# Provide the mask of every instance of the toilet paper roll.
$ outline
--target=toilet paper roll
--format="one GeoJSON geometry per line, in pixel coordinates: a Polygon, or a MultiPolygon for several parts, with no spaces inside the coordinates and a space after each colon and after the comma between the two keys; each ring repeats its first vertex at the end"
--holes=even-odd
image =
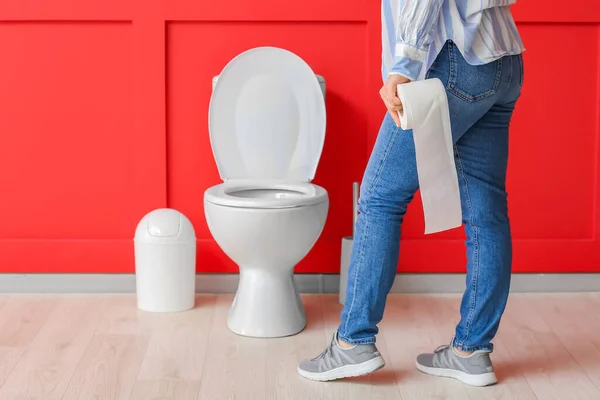
{"type": "Polygon", "coordinates": [[[435,78],[398,85],[397,94],[403,105],[403,111],[399,113],[401,127],[406,130],[412,129],[415,146],[418,177],[425,218],[425,234],[434,233],[462,226],[462,215],[458,179],[455,164],[448,103],[445,88],[439,79],[435,78]]]}

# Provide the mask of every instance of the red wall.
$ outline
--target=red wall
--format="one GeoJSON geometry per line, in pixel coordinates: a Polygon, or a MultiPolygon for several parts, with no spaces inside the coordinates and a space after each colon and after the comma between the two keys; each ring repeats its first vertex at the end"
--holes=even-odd
{"type": "MultiPolygon", "coordinates": [[[[181,210],[192,219],[198,234],[198,270],[204,272],[231,272],[237,270],[211,239],[203,215],[203,190],[220,182],[211,152],[207,129],[207,112],[212,78],[234,55],[253,46],[270,45],[284,47],[300,55],[327,80],[328,133],[316,181],[330,192],[331,208],[325,231],[312,252],[298,267],[298,272],[337,272],[339,264],[340,238],[351,233],[351,183],[360,178],[384,112],[377,93],[380,86],[380,43],[379,0],[309,0],[292,2],[275,0],[181,1],[136,0],[0,0],[0,190],[0,272],[133,272],[132,236],[136,223],[150,209],[168,206],[181,210]]],[[[515,117],[512,134],[509,187],[515,246],[515,272],[600,271],[599,209],[600,5],[596,0],[573,0],[567,5],[557,0],[523,0],[513,9],[526,45],[526,87],[515,117]]],[[[424,237],[422,212],[418,198],[406,218],[400,270],[415,272],[453,272],[465,269],[462,230],[424,237]]]]}

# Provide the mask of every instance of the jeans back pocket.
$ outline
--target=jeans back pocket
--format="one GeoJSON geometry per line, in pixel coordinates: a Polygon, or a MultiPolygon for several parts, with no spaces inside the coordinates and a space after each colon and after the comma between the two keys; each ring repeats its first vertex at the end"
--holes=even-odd
{"type": "Polygon", "coordinates": [[[463,100],[470,103],[480,101],[496,94],[501,80],[503,59],[501,58],[495,61],[481,65],[470,65],[464,58],[454,43],[448,42],[449,52],[450,72],[447,87],[448,91],[463,100]]]}

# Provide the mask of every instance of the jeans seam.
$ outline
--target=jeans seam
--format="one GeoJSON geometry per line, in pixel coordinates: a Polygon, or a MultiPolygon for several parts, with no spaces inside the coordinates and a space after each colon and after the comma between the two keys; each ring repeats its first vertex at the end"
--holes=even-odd
{"type": "Polygon", "coordinates": [[[470,298],[469,311],[465,323],[466,324],[465,331],[465,337],[460,340],[459,346],[464,347],[464,341],[468,340],[476,306],[476,296],[478,280],[479,262],[478,234],[478,230],[474,220],[474,213],[467,182],[458,146],[455,146],[457,163],[461,177],[464,182],[465,192],[465,197],[470,214],[469,223],[473,230],[474,253],[473,272],[473,278],[471,283],[472,289],[470,298]]]}
{"type": "MultiPolygon", "coordinates": [[[[346,333],[348,325],[355,301],[356,295],[357,285],[357,281],[362,263],[364,258],[364,241],[361,241],[359,252],[359,258],[358,263],[354,277],[354,286],[352,294],[352,301],[349,308],[348,313],[344,322],[344,332],[341,337],[346,338],[345,332],[346,333]]],[[[363,236],[368,234],[369,222],[368,219],[365,223],[365,227],[364,231],[363,236]]]]}
{"type": "Polygon", "coordinates": [[[487,351],[493,351],[494,347],[492,343],[491,343],[487,345],[479,345],[465,346],[458,343],[453,343],[453,347],[459,350],[469,352],[473,352],[482,350],[487,351]]]}
{"type": "Polygon", "coordinates": [[[383,169],[396,138],[400,128],[396,127],[392,134],[392,138],[387,146],[386,151],[378,167],[375,178],[371,187],[365,199],[365,201],[369,200],[375,190],[376,186],[380,179],[383,169]]]}
{"type": "Polygon", "coordinates": [[[519,55],[517,58],[519,62],[519,66],[520,70],[519,69],[520,74],[520,78],[519,83],[521,87],[523,86],[524,82],[524,68],[522,55],[519,55]]]}
{"type": "Polygon", "coordinates": [[[446,89],[449,91],[453,88],[456,82],[455,69],[455,61],[453,49],[453,45],[451,42],[448,44],[449,48],[448,54],[449,58],[449,76],[447,85],[446,89]]]}
{"type": "Polygon", "coordinates": [[[508,87],[511,87],[512,85],[513,76],[514,68],[514,61],[512,57],[510,57],[511,63],[510,71],[509,72],[508,87]]]}
{"type": "Polygon", "coordinates": [[[345,343],[353,345],[370,344],[374,343],[376,342],[375,337],[366,338],[358,339],[351,339],[342,335],[338,332],[338,339],[342,340],[345,343]]]}
{"type": "MultiPolygon", "coordinates": [[[[379,166],[378,167],[376,175],[372,185],[366,197],[365,201],[368,201],[374,192],[377,185],[380,179],[382,171],[390,153],[400,128],[396,128],[393,133],[384,155],[379,166]]],[[[356,283],[364,257],[364,240],[361,240],[359,252],[359,258],[358,263],[354,277],[354,282],[355,282],[352,295],[352,300],[344,324],[344,331],[346,331],[356,298],[356,293],[357,287],[356,283]]],[[[368,235],[369,221],[366,220],[363,236],[368,235]]],[[[341,335],[345,337],[345,334],[341,335]]]]}

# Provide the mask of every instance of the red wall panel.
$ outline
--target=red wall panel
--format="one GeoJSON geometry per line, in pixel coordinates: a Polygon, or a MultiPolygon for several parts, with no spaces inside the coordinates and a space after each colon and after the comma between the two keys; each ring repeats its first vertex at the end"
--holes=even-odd
{"type": "Polygon", "coordinates": [[[526,23],[520,25],[520,31],[526,44],[525,63],[525,84],[515,117],[511,139],[508,186],[511,212],[514,216],[513,229],[514,235],[520,239],[591,239],[595,237],[594,226],[595,194],[598,190],[597,161],[598,147],[598,103],[600,31],[598,25],[588,24],[548,24],[526,23]],[[568,49],[568,53],[577,56],[572,62],[559,61],[550,55],[557,53],[557,49],[568,49]]]}
{"type": "MultiPolygon", "coordinates": [[[[316,181],[330,192],[331,210],[321,239],[296,271],[301,272],[336,272],[339,267],[340,238],[351,233],[351,183],[360,179],[385,111],[377,95],[380,84],[380,2],[351,0],[342,7],[334,0],[283,2],[274,0],[215,2],[144,0],[122,1],[0,1],[0,133],[2,137],[0,156],[2,199],[0,210],[0,272],[133,272],[132,234],[138,220],[151,209],[166,206],[179,209],[190,217],[198,234],[198,270],[204,272],[233,272],[237,270],[211,238],[204,219],[203,191],[219,181],[207,133],[207,112],[212,79],[232,57],[248,48],[265,45],[284,47],[303,57],[327,82],[328,132],[316,181]]],[[[600,4],[592,0],[574,0],[567,9],[554,1],[520,1],[513,9],[526,45],[526,85],[513,122],[509,176],[510,208],[515,244],[515,272],[600,271],[599,208],[600,54],[600,4]]],[[[410,207],[403,232],[401,272],[458,272],[464,269],[464,233],[459,229],[425,237],[419,197],[410,207]]]]}
{"type": "Polygon", "coordinates": [[[69,238],[125,238],[130,236],[132,217],[129,205],[136,197],[130,182],[132,178],[131,154],[136,147],[134,136],[123,134],[133,129],[131,107],[131,25],[126,23],[49,23],[18,23],[0,24],[0,37],[9,38],[2,47],[3,60],[0,72],[1,103],[0,128],[4,139],[0,151],[3,197],[0,212],[0,238],[25,238],[46,239],[69,238]]]}

